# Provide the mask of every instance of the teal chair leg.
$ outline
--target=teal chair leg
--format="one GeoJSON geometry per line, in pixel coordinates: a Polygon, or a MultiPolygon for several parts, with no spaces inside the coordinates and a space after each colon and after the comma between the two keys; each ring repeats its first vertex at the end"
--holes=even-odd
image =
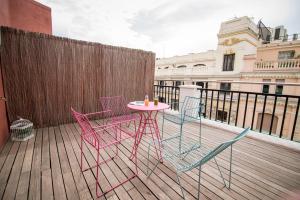
{"type": "Polygon", "coordinates": [[[199,172],[198,185],[198,199],[200,199],[200,195],[201,191],[200,192],[201,186],[201,177],[202,165],[200,165],[199,168],[199,172]]]}
{"type": "Polygon", "coordinates": [[[216,164],[220,175],[226,188],[228,188],[227,184],[226,183],[222,173],[219,166],[215,157],[214,156],[214,160],[216,164]]]}
{"type": "Polygon", "coordinates": [[[181,154],[182,150],[181,152],[182,147],[181,143],[182,145],[182,133],[183,127],[183,123],[181,123],[180,126],[180,131],[179,144],[179,154],[181,154]]]}
{"type": "Polygon", "coordinates": [[[230,189],[231,185],[231,181],[232,167],[232,146],[231,144],[230,151],[230,161],[229,165],[230,163],[229,170],[229,176],[228,185],[227,185],[224,177],[222,173],[215,157],[214,156],[214,160],[216,164],[221,177],[226,188],[230,189]]]}
{"type": "Polygon", "coordinates": [[[201,128],[202,130],[202,126],[201,123],[202,125],[201,120],[201,115],[200,117],[200,121],[199,125],[200,123],[199,128],[199,143],[201,146],[201,141],[202,135],[201,137],[202,132],[201,128]]]}
{"type": "Polygon", "coordinates": [[[230,152],[230,165],[229,178],[229,190],[231,186],[231,181],[232,167],[232,150],[233,146],[232,148],[233,145],[231,145],[230,152]]]}
{"type": "Polygon", "coordinates": [[[149,174],[149,171],[150,167],[149,167],[150,153],[150,145],[151,147],[150,143],[148,147],[148,152],[147,165],[147,169],[146,176],[149,177],[157,167],[160,162],[160,161],[159,159],[155,166],[150,172],[149,174]]]}
{"type": "Polygon", "coordinates": [[[179,174],[176,172],[177,177],[177,181],[180,187],[182,194],[183,199],[185,199],[185,197],[182,185],[181,184],[179,178],[179,174]]]}

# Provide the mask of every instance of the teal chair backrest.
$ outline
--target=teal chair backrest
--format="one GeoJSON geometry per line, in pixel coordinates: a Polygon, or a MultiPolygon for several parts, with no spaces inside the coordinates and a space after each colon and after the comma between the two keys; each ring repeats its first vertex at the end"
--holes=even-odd
{"type": "Polygon", "coordinates": [[[200,116],[201,110],[201,99],[196,97],[186,96],[184,100],[183,104],[180,110],[180,113],[182,117],[188,117],[196,119],[200,116]]]}
{"type": "Polygon", "coordinates": [[[193,168],[197,166],[202,165],[209,161],[211,159],[218,155],[218,154],[222,152],[229,147],[244,137],[245,137],[248,132],[249,132],[250,128],[246,128],[248,129],[245,129],[239,134],[234,138],[233,139],[220,144],[221,145],[219,145],[211,151],[198,162],[196,163],[192,166],[189,168],[193,168]]]}

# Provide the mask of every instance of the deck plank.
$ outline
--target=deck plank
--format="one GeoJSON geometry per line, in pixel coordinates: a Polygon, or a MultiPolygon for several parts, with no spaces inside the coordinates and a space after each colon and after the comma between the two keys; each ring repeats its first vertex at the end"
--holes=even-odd
{"type": "Polygon", "coordinates": [[[42,133],[42,129],[38,129],[36,132],[36,138],[33,155],[31,172],[29,188],[29,199],[36,200],[42,199],[41,198],[41,159],[42,133]]]}
{"type": "Polygon", "coordinates": [[[22,142],[19,149],[10,173],[8,182],[6,186],[5,192],[3,198],[8,200],[16,198],[15,197],[15,196],[17,189],[20,176],[22,167],[23,164],[25,151],[28,143],[28,141],[24,142],[22,142]]]}
{"type": "Polygon", "coordinates": [[[74,153],[72,145],[69,138],[69,133],[67,132],[72,131],[65,126],[60,126],[61,134],[64,142],[65,148],[68,156],[69,162],[70,160],[70,165],[73,175],[76,185],[79,196],[81,200],[86,199],[92,199],[92,196],[86,182],[84,177],[81,171],[79,164],[80,161],[78,160],[77,159],[74,153]]]}
{"type": "Polygon", "coordinates": [[[28,196],[29,188],[30,175],[32,164],[33,155],[35,140],[36,137],[33,138],[28,141],[23,163],[20,177],[16,194],[16,200],[23,199],[28,196]]]}
{"type": "Polygon", "coordinates": [[[9,177],[10,172],[13,166],[14,161],[18,151],[20,144],[20,142],[14,142],[12,146],[12,147],[7,155],[7,159],[6,157],[4,165],[2,168],[0,174],[1,179],[0,180],[0,198],[2,199],[5,190],[6,184],[7,186],[7,181],[9,177]]]}
{"type": "Polygon", "coordinates": [[[57,143],[57,146],[59,157],[61,167],[62,175],[66,192],[67,196],[68,199],[77,200],[79,200],[79,196],[71,170],[69,162],[65,149],[64,144],[62,140],[61,131],[59,127],[54,127],[54,131],[57,143]]]}
{"type": "Polygon", "coordinates": [[[57,143],[56,138],[54,133],[54,129],[55,128],[51,127],[47,130],[49,130],[50,150],[51,170],[53,184],[53,188],[54,198],[56,199],[60,199],[64,200],[67,199],[66,193],[63,180],[62,175],[59,158],[57,147],[57,143]]]}
{"type": "Polygon", "coordinates": [[[49,132],[48,128],[44,128],[43,130],[42,128],[43,133],[42,146],[42,153],[41,172],[41,187],[42,191],[41,193],[42,195],[42,199],[50,200],[54,199],[53,189],[52,184],[52,177],[50,159],[50,153],[49,132]]]}

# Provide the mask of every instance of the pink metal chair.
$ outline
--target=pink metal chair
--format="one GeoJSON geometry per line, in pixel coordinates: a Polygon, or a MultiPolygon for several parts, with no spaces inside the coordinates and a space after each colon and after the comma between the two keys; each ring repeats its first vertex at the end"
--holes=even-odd
{"type": "Polygon", "coordinates": [[[118,145],[124,140],[135,136],[131,134],[126,134],[122,133],[121,128],[122,123],[126,123],[131,120],[116,121],[112,121],[109,119],[104,119],[101,123],[94,121],[89,120],[89,117],[94,117],[98,115],[105,117],[108,113],[110,116],[110,110],[103,111],[99,112],[84,114],[80,113],[71,108],[72,115],[75,118],[81,129],[81,142],[80,146],[81,150],[81,155],[80,166],[82,172],[95,167],[97,168],[96,173],[96,193],[97,197],[100,197],[126,182],[137,176],[137,167],[136,163],[138,158],[132,158],[135,165],[135,170],[134,174],[125,180],[105,191],[101,193],[100,188],[99,171],[100,165],[114,159],[118,154],[118,145]],[[83,142],[85,142],[95,149],[97,153],[95,166],[91,166],[87,169],[83,169],[83,142]],[[115,146],[115,151],[112,157],[109,153],[109,158],[105,159],[103,157],[101,162],[100,160],[100,153],[108,149],[114,149],[115,146]]]}
{"type": "Polygon", "coordinates": [[[110,111],[110,116],[112,120],[113,123],[124,121],[128,121],[129,122],[128,125],[128,127],[132,121],[134,124],[134,129],[135,131],[130,133],[125,127],[125,129],[121,127],[121,131],[126,133],[135,135],[137,131],[136,130],[136,121],[140,119],[140,117],[138,115],[131,113],[130,109],[127,106],[128,102],[126,102],[123,96],[114,96],[110,97],[100,97],[100,102],[103,110],[106,111],[110,111]]]}

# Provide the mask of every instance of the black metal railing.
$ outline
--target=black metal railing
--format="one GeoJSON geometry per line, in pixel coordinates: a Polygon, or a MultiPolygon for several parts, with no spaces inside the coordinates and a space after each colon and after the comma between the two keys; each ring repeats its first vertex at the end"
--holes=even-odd
{"type": "Polygon", "coordinates": [[[170,104],[171,108],[171,109],[176,110],[180,109],[179,108],[179,87],[175,86],[170,86],[154,85],[154,96],[158,96],[160,102],[164,102],[165,103],[170,104]]]}
{"type": "Polygon", "coordinates": [[[297,128],[298,115],[299,113],[300,96],[271,94],[251,92],[239,91],[232,91],[200,88],[200,96],[204,105],[204,117],[209,119],[218,121],[240,127],[251,127],[251,130],[266,133],[270,135],[276,135],[281,138],[284,138],[296,141],[300,141],[300,123],[297,128]]]}

